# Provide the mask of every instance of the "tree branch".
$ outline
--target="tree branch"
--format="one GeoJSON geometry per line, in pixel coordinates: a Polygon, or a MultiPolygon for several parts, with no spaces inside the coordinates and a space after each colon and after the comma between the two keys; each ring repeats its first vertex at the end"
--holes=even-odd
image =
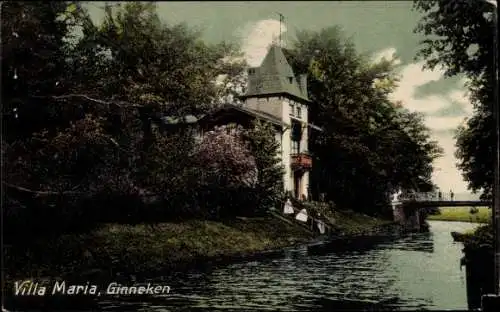
{"type": "Polygon", "coordinates": [[[34,98],[51,98],[56,100],[72,98],[82,98],[95,103],[106,105],[114,105],[119,107],[123,107],[125,106],[130,107],[134,107],[138,108],[143,107],[142,105],[130,103],[131,102],[121,101],[117,102],[113,101],[105,101],[93,98],[87,95],[83,94],[66,94],[68,95],[54,96],[31,96],[34,98]]]}
{"type": "Polygon", "coordinates": [[[26,188],[8,183],[2,180],[2,184],[9,188],[17,190],[22,192],[29,193],[33,194],[37,196],[60,195],[83,194],[81,193],[83,192],[69,191],[56,192],[52,191],[37,191],[26,188]]]}

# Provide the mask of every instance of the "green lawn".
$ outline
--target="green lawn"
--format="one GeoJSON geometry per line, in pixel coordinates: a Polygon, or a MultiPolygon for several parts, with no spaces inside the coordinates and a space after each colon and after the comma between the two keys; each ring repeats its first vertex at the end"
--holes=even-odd
{"type": "Polygon", "coordinates": [[[470,207],[440,207],[441,214],[437,215],[429,215],[427,219],[429,220],[450,221],[472,222],[477,223],[487,223],[491,218],[491,210],[486,207],[478,207],[478,212],[474,214],[470,214],[470,207]]]}

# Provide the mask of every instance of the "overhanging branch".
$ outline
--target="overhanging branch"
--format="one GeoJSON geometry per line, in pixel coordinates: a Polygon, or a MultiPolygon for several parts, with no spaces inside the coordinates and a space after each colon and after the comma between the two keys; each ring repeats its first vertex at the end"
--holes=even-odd
{"type": "Polygon", "coordinates": [[[88,101],[104,105],[110,106],[112,105],[120,107],[134,107],[139,108],[143,107],[143,105],[135,104],[129,102],[123,101],[106,101],[98,99],[93,98],[85,94],[66,94],[68,95],[52,96],[31,96],[34,98],[49,98],[57,100],[75,98],[79,98],[88,100],[88,101]]]}
{"type": "Polygon", "coordinates": [[[60,192],[52,191],[38,191],[30,189],[16,185],[11,184],[4,181],[2,181],[2,183],[5,187],[19,191],[32,194],[38,196],[62,195],[72,195],[83,194],[82,192],[72,191],[58,191],[60,192]]]}

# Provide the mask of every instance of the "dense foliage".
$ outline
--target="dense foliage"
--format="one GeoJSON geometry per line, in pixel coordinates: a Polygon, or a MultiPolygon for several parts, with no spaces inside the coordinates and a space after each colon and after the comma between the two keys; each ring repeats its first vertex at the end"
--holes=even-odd
{"type": "Polygon", "coordinates": [[[457,156],[459,160],[459,166],[471,190],[482,192],[483,198],[491,198],[493,182],[494,168],[493,162],[495,141],[493,108],[494,102],[494,88],[498,88],[494,80],[494,45],[495,9],[493,5],[485,1],[419,0],[415,0],[414,7],[417,11],[424,14],[415,31],[426,36],[422,43],[419,57],[425,59],[428,67],[444,66],[446,76],[465,76],[468,80],[468,87],[470,91],[470,99],[474,107],[474,114],[468,120],[465,126],[460,127],[456,136],[457,156]]]}
{"type": "MultiPolygon", "coordinates": [[[[3,93],[2,180],[8,228],[13,234],[20,229],[39,231],[75,229],[77,225],[85,226],[98,221],[121,221],[125,222],[160,221],[167,218],[204,214],[199,191],[199,177],[205,169],[210,176],[211,167],[201,167],[194,154],[198,151],[214,162],[225,158],[212,159],[213,152],[198,146],[190,129],[167,131],[162,116],[184,117],[187,113],[198,116],[214,108],[235,91],[234,86],[246,64],[237,61],[240,54],[235,47],[224,43],[213,45],[206,44],[200,38],[201,34],[183,25],[170,26],[160,21],[153,3],[142,2],[110,5],[106,6],[104,20],[98,25],[94,24],[80,3],[60,2],[3,2],[2,7],[2,70],[3,93]]],[[[242,170],[241,164],[256,166],[265,173],[269,161],[249,147],[242,155],[235,155],[233,169],[242,170]],[[249,163],[240,156],[253,157],[256,161],[249,163]]],[[[236,150],[241,142],[226,142],[221,133],[209,146],[227,152],[236,150]]],[[[244,144],[258,144],[270,133],[256,128],[253,133],[261,138],[244,144]]],[[[265,192],[259,196],[253,184],[253,203],[270,195],[265,192]]],[[[219,180],[220,192],[231,187],[219,180]]],[[[267,181],[266,173],[261,176],[267,181]]],[[[277,156],[271,152],[268,157],[277,156]]]]}
{"type": "MultiPolygon", "coordinates": [[[[3,230],[8,274],[30,275],[45,264],[50,276],[90,268],[132,271],[163,267],[171,260],[188,259],[198,254],[216,254],[221,251],[257,249],[290,244],[290,237],[277,238],[276,233],[294,233],[287,227],[253,220],[234,232],[221,224],[195,220],[179,223],[179,219],[227,219],[224,224],[242,224],[248,221],[235,220],[234,216],[258,216],[280,203],[283,195],[283,171],[279,156],[279,147],[272,124],[258,122],[248,129],[225,127],[214,129],[198,141],[194,129],[181,122],[187,116],[210,116],[210,111],[234,97],[242,81],[245,64],[237,47],[224,43],[212,45],[201,40],[201,34],[185,25],[170,25],[159,20],[154,3],[144,2],[106,4],[103,20],[95,25],[81,2],[22,2],[4,1],[1,5],[2,119],[3,125],[1,141],[3,230]],[[165,119],[181,121],[175,126],[166,123],[165,119]],[[102,230],[88,229],[96,225],[102,226],[102,230]],[[130,228],[133,223],[150,223],[130,228]]],[[[313,132],[311,149],[315,156],[314,191],[327,193],[338,206],[373,213],[381,212],[387,206],[389,193],[401,188],[423,190],[430,187],[431,162],[440,153],[422,122],[422,116],[410,113],[387,99],[396,82],[390,62],[371,64],[332,28],[318,33],[302,33],[289,54],[299,73],[308,73],[311,99],[311,121],[323,128],[324,132],[313,132]]],[[[370,223],[374,220],[351,220],[348,214],[335,214],[351,223],[370,223]]]]}
{"type": "Polygon", "coordinates": [[[469,235],[464,242],[464,253],[473,252],[478,250],[482,250],[493,251],[493,241],[494,243],[493,236],[494,234],[492,225],[490,224],[483,225],[479,227],[474,231],[474,235],[469,235]]]}
{"type": "Polygon", "coordinates": [[[248,142],[244,141],[241,128],[230,125],[219,127],[205,134],[202,140],[196,148],[194,156],[199,172],[196,185],[190,190],[196,192],[199,199],[199,206],[206,212],[208,216],[217,217],[245,213],[247,205],[251,200],[251,195],[257,181],[257,171],[255,159],[248,146],[248,142]]]}
{"type": "Polygon", "coordinates": [[[442,152],[435,142],[431,140],[429,131],[424,125],[422,115],[405,110],[400,103],[390,102],[389,95],[397,85],[397,78],[393,70],[393,64],[386,59],[374,65],[367,57],[357,53],[353,44],[344,38],[340,29],[333,27],[317,32],[302,31],[297,34],[297,39],[292,48],[286,52],[299,73],[307,73],[309,94],[312,101],[309,114],[310,122],[323,128],[324,132],[315,132],[310,144],[310,148],[315,157],[316,166],[313,175],[314,184],[313,192],[326,193],[338,206],[370,213],[379,213],[388,205],[388,194],[400,189],[420,191],[430,191],[433,187],[431,180],[432,162],[442,152]]]}
{"type": "Polygon", "coordinates": [[[258,196],[253,204],[255,209],[260,211],[281,204],[282,195],[284,190],[282,180],[284,169],[281,164],[281,160],[279,157],[280,149],[280,145],[275,138],[275,130],[271,124],[258,121],[256,121],[253,127],[247,130],[243,133],[244,140],[248,142],[249,148],[252,152],[254,156],[258,175],[257,182],[255,186],[258,196]]]}
{"type": "Polygon", "coordinates": [[[283,172],[278,154],[279,150],[279,145],[274,136],[275,131],[270,124],[255,121],[254,125],[247,130],[235,125],[221,126],[206,134],[195,150],[195,158],[199,172],[197,183],[192,190],[198,192],[200,203],[210,215],[219,217],[237,214],[241,216],[256,215],[261,215],[279,203],[282,196],[283,189],[282,176],[283,172]]]}
{"type": "MultiPolygon", "coordinates": [[[[201,41],[201,34],[184,25],[167,25],[159,19],[154,3],[144,2],[107,5],[102,23],[94,24],[81,3],[63,2],[7,2],[2,3],[2,73],[3,91],[2,182],[9,230],[15,232],[22,228],[35,231],[62,230],[104,221],[138,222],[198,216],[211,217],[260,212],[278,203],[282,195],[282,170],[278,156],[279,148],[271,125],[257,122],[252,129],[215,130],[200,142],[195,141],[192,129],[180,127],[174,132],[164,124],[164,116],[181,119],[188,114],[198,116],[212,110],[235,94],[245,66],[236,47],[223,43],[212,45],[201,41]]],[[[430,187],[431,162],[440,153],[422,122],[422,116],[407,111],[387,98],[397,82],[390,62],[370,63],[335,27],[317,33],[301,32],[293,48],[287,52],[298,74],[309,73],[310,121],[323,128],[324,132],[312,132],[311,147],[315,160],[313,192],[324,193],[339,206],[371,213],[381,212],[387,206],[389,194],[401,188],[420,190],[430,187]]]]}
{"type": "MultiPolygon", "coordinates": [[[[425,59],[428,67],[444,66],[446,76],[454,76],[461,75],[467,77],[471,101],[474,106],[474,115],[468,119],[466,125],[459,128],[456,135],[456,155],[459,160],[459,166],[470,189],[475,192],[480,191],[483,199],[491,199],[494,179],[494,152],[496,144],[495,140],[494,105],[498,105],[494,98],[494,88],[498,88],[495,78],[494,53],[498,53],[494,46],[495,26],[495,7],[486,1],[414,0],[415,9],[424,14],[415,31],[426,36],[422,43],[422,47],[418,56],[425,59]]],[[[464,243],[464,251],[467,258],[472,259],[477,255],[484,260],[488,261],[493,260],[494,230],[492,225],[488,224],[477,229],[464,243]]]]}
{"type": "Polygon", "coordinates": [[[200,180],[205,184],[219,184],[236,185],[241,184],[251,186],[255,184],[257,172],[255,159],[243,138],[242,134],[243,130],[240,126],[226,125],[215,128],[204,135],[200,143],[197,147],[195,156],[199,165],[199,168],[203,168],[200,180]]]}

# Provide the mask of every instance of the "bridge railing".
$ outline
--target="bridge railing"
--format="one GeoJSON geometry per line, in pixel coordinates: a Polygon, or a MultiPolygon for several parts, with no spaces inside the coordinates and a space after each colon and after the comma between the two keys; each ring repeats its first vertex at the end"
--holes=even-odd
{"type": "Polygon", "coordinates": [[[455,194],[448,193],[428,192],[425,192],[421,193],[414,193],[402,195],[401,194],[398,198],[399,201],[455,201],[457,200],[454,195],[455,194]]]}

